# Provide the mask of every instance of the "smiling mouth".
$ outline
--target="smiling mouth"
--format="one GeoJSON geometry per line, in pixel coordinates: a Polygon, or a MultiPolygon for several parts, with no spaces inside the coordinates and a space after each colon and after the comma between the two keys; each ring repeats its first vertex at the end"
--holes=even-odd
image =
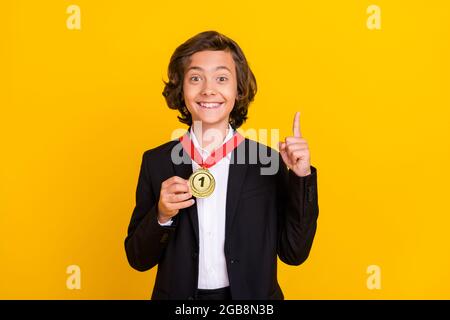
{"type": "Polygon", "coordinates": [[[225,102],[196,102],[199,107],[206,109],[216,109],[222,106],[225,102]]]}

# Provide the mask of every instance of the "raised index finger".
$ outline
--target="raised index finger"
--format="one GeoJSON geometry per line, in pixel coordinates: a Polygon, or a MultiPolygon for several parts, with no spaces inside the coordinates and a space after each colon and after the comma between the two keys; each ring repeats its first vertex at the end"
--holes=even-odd
{"type": "Polygon", "coordinates": [[[301,137],[300,124],[300,112],[296,112],[295,117],[294,115],[293,130],[294,137],[301,137]]]}

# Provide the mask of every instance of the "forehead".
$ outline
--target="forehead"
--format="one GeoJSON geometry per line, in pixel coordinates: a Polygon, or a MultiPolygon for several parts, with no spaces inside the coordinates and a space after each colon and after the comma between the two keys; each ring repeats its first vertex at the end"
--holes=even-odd
{"type": "Polygon", "coordinates": [[[191,68],[198,70],[202,69],[205,71],[215,71],[219,67],[223,66],[227,68],[232,72],[235,68],[235,64],[232,55],[229,51],[212,51],[208,50],[206,51],[202,51],[194,53],[190,58],[188,63],[187,70],[191,68]]]}

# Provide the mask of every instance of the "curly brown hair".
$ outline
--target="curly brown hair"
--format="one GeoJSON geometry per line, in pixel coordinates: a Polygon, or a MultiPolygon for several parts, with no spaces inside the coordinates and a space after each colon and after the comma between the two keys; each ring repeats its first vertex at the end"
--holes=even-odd
{"type": "Polygon", "coordinates": [[[178,47],[172,54],[168,68],[168,82],[163,81],[165,85],[164,89],[162,93],[166,100],[168,107],[172,109],[178,109],[181,115],[177,117],[184,124],[192,125],[192,117],[186,107],[183,95],[183,82],[186,68],[188,65],[190,57],[196,52],[208,50],[218,51],[222,50],[231,52],[236,68],[238,95],[234,106],[230,114],[229,122],[234,129],[238,128],[247,120],[248,106],[252,102],[257,91],[256,79],[248,64],[243,52],[236,42],[224,35],[216,31],[206,31],[200,33],[189,39],[178,47]]]}

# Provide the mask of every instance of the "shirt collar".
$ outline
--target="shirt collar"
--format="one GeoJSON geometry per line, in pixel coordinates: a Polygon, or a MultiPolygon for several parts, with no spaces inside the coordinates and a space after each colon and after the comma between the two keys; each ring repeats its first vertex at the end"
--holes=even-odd
{"type": "MultiPolygon", "coordinates": [[[[199,151],[203,158],[204,158],[210,155],[210,152],[200,147],[200,143],[198,142],[197,138],[194,133],[192,127],[190,129],[190,134],[191,140],[193,143],[196,149],[199,151]]],[[[228,132],[222,144],[217,147],[218,148],[220,147],[233,137],[234,133],[234,129],[232,128],[230,124],[228,124],[228,132]]],[[[227,154],[228,159],[231,155],[231,152],[227,154]]]]}

